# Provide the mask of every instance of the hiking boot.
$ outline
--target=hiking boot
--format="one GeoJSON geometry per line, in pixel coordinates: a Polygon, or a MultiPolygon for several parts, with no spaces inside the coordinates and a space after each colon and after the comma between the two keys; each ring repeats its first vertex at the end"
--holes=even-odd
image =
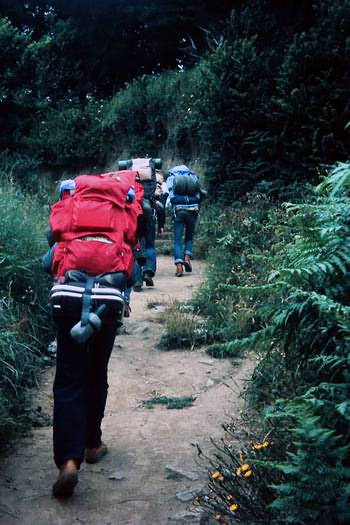
{"type": "Polygon", "coordinates": [[[142,281],[136,281],[133,287],[133,290],[136,292],[141,292],[143,284],[142,281]]]}
{"type": "Polygon", "coordinates": [[[124,314],[123,312],[124,317],[130,317],[131,309],[129,301],[126,301],[125,299],[124,304],[124,314]]]}
{"type": "Polygon", "coordinates": [[[191,259],[189,255],[185,255],[184,266],[186,272],[192,272],[192,270],[191,259]]]}
{"type": "Polygon", "coordinates": [[[179,277],[183,276],[183,268],[182,263],[177,263],[176,265],[176,269],[175,276],[177,277],[179,277]]]}
{"type": "Polygon", "coordinates": [[[102,442],[101,443],[98,447],[92,448],[86,448],[85,451],[85,459],[86,463],[93,464],[98,462],[107,454],[108,450],[107,446],[102,442]]]}
{"type": "Polygon", "coordinates": [[[145,282],[146,286],[151,287],[149,286],[154,286],[153,276],[151,272],[149,271],[145,271],[143,275],[143,279],[145,282]]]}
{"type": "Polygon", "coordinates": [[[78,482],[78,465],[75,459],[70,459],[65,462],[60,468],[59,474],[57,479],[52,488],[52,493],[54,497],[61,498],[67,498],[73,496],[74,489],[78,482]]]}

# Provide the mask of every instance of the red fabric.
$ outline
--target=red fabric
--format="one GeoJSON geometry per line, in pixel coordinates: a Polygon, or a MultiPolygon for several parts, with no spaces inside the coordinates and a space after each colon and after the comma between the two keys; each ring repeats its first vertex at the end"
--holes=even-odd
{"type": "Polygon", "coordinates": [[[144,189],[141,183],[136,180],[138,177],[138,172],[131,170],[120,170],[122,171],[109,172],[102,175],[105,177],[109,177],[127,184],[129,188],[132,187],[135,193],[135,201],[126,205],[127,224],[125,234],[125,239],[129,244],[133,245],[138,241],[137,232],[137,217],[143,213],[142,204],[144,196],[144,189]]]}
{"type": "Polygon", "coordinates": [[[70,269],[77,269],[92,275],[117,271],[124,271],[130,278],[133,266],[132,245],[137,241],[137,217],[142,209],[140,202],[136,198],[133,203],[127,203],[127,195],[131,186],[137,194],[135,177],[136,172],[124,171],[122,172],[113,172],[100,175],[83,175],[75,178],[76,188],[74,195],[58,202],[53,205],[50,214],[50,225],[54,240],[58,243],[54,256],[52,272],[55,277],[61,277],[70,269]],[[78,240],[89,235],[96,235],[106,237],[113,242],[103,242],[96,240],[78,240]]]}

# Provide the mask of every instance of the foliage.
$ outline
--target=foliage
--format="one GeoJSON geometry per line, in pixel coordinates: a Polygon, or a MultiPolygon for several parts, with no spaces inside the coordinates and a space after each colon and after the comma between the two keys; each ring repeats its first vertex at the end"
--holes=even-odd
{"type": "Polygon", "coordinates": [[[97,102],[91,98],[83,107],[76,103],[67,103],[64,108],[57,108],[49,107],[42,113],[41,118],[35,121],[29,135],[22,140],[29,151],[35,150],[38,164],[55,168],[67,165],[72,170],[85,169],[87,165],[95,170],[99,167],[105,165],[106,159],[106,152],[101,124],[104,106],[102,102],[97,102]]]}
{"type": "Polygon", "coordinates": [[[15,185],[4,178],[0,180],[0,214],[1,230],[0,253],[0,288],[1,292],[0,309],[0,432],[0,447],[2,448],[16,433],[27,425],[30,414],[29,391],[36,384],[40,367],[48,359],[46,349],[51,330],[47,310],[47,297],[48,281],[42,273],[39,263],[39,257],[46,250],[45,241],[44,210],[41,202],[37,197],[24,195],[15,185]]]}
{"type": "Polygon", "coordinates": [[[84,10],[80,1],[55,0],[47,6],[33,0],[19,8],[6,1],[0,8],[0,41],[3,51],[0,86],[0,107],[3,117],[3,133],[0,142],[3,149],[24,154],[46,167],[83,169],[114,165],[121,156],[154,155],[189,162],[201,157],[210,196],[230,202],[253,188],[273,198],[287,194],[294,184],[317,180],[326,166],[340,160],[345,161],[349,147],[348,46],[350,0],[318,0],[312,4],[299,1],[287,4],[257,0],[235,1],[235,8],[225,22],[217,13],[227,14],[232,2],[222,2],[213,9],[211,2],[178,2],[175,8],[172,2],[125,3],[105,0],[84,10]],[[163,33],[169,35],[164,45],[163,33]]]}
{"type": "Polygon", "coordinates": [[[81,96],[86,92],[98,94],[98,98],[109,96],[134,78],[144,74],[151,74],[193,63],[195,54],[186,52],[191,47],[199,56],[206,45],[206,34],[202,28],[218,29],[222,27],[222,21],[230,10],[232,1],[224,0],[218,5],[209,0],[193,0],[189,2],[179,0],[175,3],[171,0],[151,0],[147,3],[131,0],[126,4],[123,0],[101,0],[91,3],[87,6],[79,0],[52,0],[46,3],[39,0],[28,0],[24,4],[7,0],[2,0],[0,8],[0,17],[8,17],[16,27],[26,27],[33,32],[35,39],[55,34],[54,29],[57,20],[64,25],[68,24],[74,32],[74,46],[69,50],[73,63],[80,67],[75,69],[70,81],[74,85],[73,90],[81,96]]]}
{"type": "Polygon", "coordinates": [[[233,338],[244,337],[253,331],[261,328],[266,311],[273,308],[275,299],[273,287],[266,286],[259,295],[251,292],[252,287],[262,284],[265,280],[267,272],[273,268],[274,260],[278,257],[291,230],[287,223],[285,213],[262,194],[250,194],[246,201],[236,202],[231,207],[209,206],[203,210],[201,220],[201,229],[203,237],[198,239],[199,247],[202,241],[209,254],[205,281],[191,303],[197,314],[205,318],[204,325],[207,341],[211,343],[207,351],[216,357],[233,356],[241,354],[241,349],[230,350],[230,343],[220,344],[233,338]],[[259,308],[263,306],[264,312],[260,312],[259,308]]]}
{"type": "Polygon", "coordinates": [[[168,306],[164,312],[160,316],[160,321],[165,323],[165,330],[162,334],[158,345],[160,349],[165,350],[179,349],[188,348],[192,349],[197,346],[205,342],[205,332],[199,318],[198,319],[187,305],[183,305],[177,301],[172,301],[168,306]]]}
{"type": "Polygon", "coordinates": [[[111,152],[118,158],[124,151],[128,157],[137,157],[142,153],[151,156],[156,156],[162,144],[166,143],[169,126],[168,121],[170,110],[175,101],[176,86],[181,78],[175,73],[170,73],[162,76],[143,76],[125,87],[125,89],[117,93],[106,107],[105,116],[103,123],[105,140],[110,144],[111,152]]]}
{"type": "Polygon", "coordinates": [[[272,9],[268,2],[249,2],[247,6],[234,12],[229,23],[225,43],[198,66],[197,97],[193,110],[193,118],[197,123],[200,142],[206,146],[203,151],[210,190],[217,195],[224,195],[228,199],[251,190],[258,181],[273,182],[272,195],[278,194],[280,189],[295,181],[315,180],[319,173],[314,167],[320,163],[330,164],[337,159],[346,159],[350,135],[344,130],[348,120],[349,106],[348,102],[347,41],[349,22],[349,2],[320,0],[314,4],[310,14],[303,13],[304,27],[282,28],[278,25],[278,8],[272,9]],[[268,35],[275,33],[274,45],[266,46],[265,39],[268,35]]]}
{"type": "Polygon", "coordinates": [[[217,522],[222,524],[247,523],[254,525],[263,525],[270,522],[271,516],[268,506],[272,495],[270,485],[275,482],[277,478],[275,469],[263,469],[262,464],[273,461],[276,455],[275,444],[267,435],[259,441],[254,424],[259,424],[253,413],[245,414],[246,419],[235,417],[230,425],[224,425],[225,437],[218,442],[213,442],[215,453],[210,457],[206,456],[201,448],[197,451],[209,467],[208,478],[208,489],[204,495],[198,495],[194,500],[194,505],[199,505],[215,516],[217,522]],[[237,451],[237,442],[241,443],[237,451]]]}
{"type": "Polygon", "coordinates": [[[158,404],[162,405],[166,405],[167,409],[180,409],[192,406],[196,398],[193,396],[180,397],[158,396],[154,396],[149,399],[143,402],[143,405],[148,408],[152,408],[158,404]]]}
{"type": "MultiPolygon", "coordinates": [[[[261,329],[241,340],[237,339],[222,345],[232,351],[243,348],[256,348],[259,361],[249,385],[247,398],[251,404],[263,414],[261,425],[266,428],[274,444],[274,456],[262,461],[249,461],[265,475],[254,489],[255,498],[261,502],[266,491],[266,482],[270,487],[270,494],[267,500],[270,524],[293,523],[302,525],[312,522],[328,525],[349,523],[349,460],[350,456],[349,381],[349,342],[350,338],[349,309],[349,275],[350,269],[349,248],[349,196],[350,164],[343,163],[333,169],[329,175],[317,188],[318,198],[308,203],[295,205],[286,203],[285,207],[297,233],[286,248],[276,270],[271,273],[269,281],[274,286],[275,302],[271,313],[271,303],[261,329]]],[[[244,499],[246,494],[241,491],[245,508],[241,508],[241,517],[252,518],[253,501],[244,499]]],[[[265,286],[248,289],[251,294],[261,294],[265,286]]],[[[251,523],[265,523],[262,512],[251,523]]],[[[227,496],[226,486],[219,492],[224,500],[227,496]]],[[[233,473],[235,466],[229,463],[225,466],[233,473]]],[[[239,506],[238,488],[235,496],[239,506]]]]}

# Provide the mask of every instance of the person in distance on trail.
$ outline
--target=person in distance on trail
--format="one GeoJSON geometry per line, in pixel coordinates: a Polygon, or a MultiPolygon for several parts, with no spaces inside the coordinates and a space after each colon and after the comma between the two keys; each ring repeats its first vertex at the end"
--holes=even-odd
{"type": "Polygon", "coordinates": [[[156,188],[150,200],[152,204],[153,210],[151,218],[149,215],[145,218],[141,215],[139,219],[139,231],[141,236],[141,240],[134,252],[134,284],[133,288],[130,287],[125,290],[124,295],[125,303],[126,307],[124,313],[124,317],[129,317],[131,312],[131,297],[132,289],[137,292],[141,292],[144,279],[147,286],[154,286],[153,278],[156,267],[156,259],[155,238],[157,229],[157,237],[159,238],[163,235],[166,214],[165,211],[165,204],[168,196],[167,189],[164,178],[159,169],[156,169],[156,188]],[[144,270],[147,266],[153,269],[152,274],[148,274],[144,270]]]}
{"type": "MultiPolygon", "coordinates": [[[[161,159],[156,159],[145,157],[119,161],[119,169],[131,169],[138,172],[138,182],[144,187],[144,195],[142,205],[143,213],[140,219],[140,234],[141,248],[139,252],[135,252],[135,271],[137,278],[133,288],[137,292],[141,292],[143,285],[143,281],[149,287],[153,287],[157,264],[155,244],[158,223],[158,236],[162,236],[165,219],[165,212],[164,207],[161,201],[157,196],[158,188],[157,177],[159,177],[159,169],[162,163],[161,159]]],[[[126,298],[130,297],[130,289],[126,293],[126,298]]]]}
{"type": "Polygon", "coordinates": [[[199,179],[186,165],[180,165],[170,168],[168,177],[166,181],[169,197],[173,212],[173,225],[174,261],[176,268],[175,276],[179,277],[183,276],[183,271],[192,272],[192,266],[191,262],[193,249],[193,241],[197,219],[199,213],[201,201],[206,193],[200,188],[199,179]],[[184,247],[183,244],[183,235],[184,237],[184,247]]]}

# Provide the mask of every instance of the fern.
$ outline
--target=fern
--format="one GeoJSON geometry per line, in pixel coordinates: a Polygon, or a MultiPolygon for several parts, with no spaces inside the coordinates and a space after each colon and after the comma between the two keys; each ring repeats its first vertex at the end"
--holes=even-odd
{"type": "MultiPolygon", "coordinates": [[[[350,522],[350,492],[348,488],[350,481],[350,380],[349,359],[350,323],[350,162],[335,167],[324,182],[316,188],[316,200],[308,204],[284,206],[296,232],[294,240],[285,247],[283,260],[262,286],[239,286],[229,283],[220,289],[224,296],[231,293],[250,296],[275,295],[275,300],[268,302],[268,314],[261,321],[262,327],[246,337],[212,345],[207,350],[216,357],[237,355],[246,349],[256,349],[259,363],[249,384],[248,398],[255,408],[260,404],[265,410],[262,424],[268,427],[274,438],[276,449],[274,460],[255,462],[256,468],[263,469],[268,479],[275,473],[271,486],[272,494],[270,522],[275,525],[319,523],[323,525],[336,525],[350,522]]],[[[261,316],[264,311],[264,301],[257,306],[261,316]]],[[[263,492],[265,487],[259,487],[260,497],[263,492]]]]}

